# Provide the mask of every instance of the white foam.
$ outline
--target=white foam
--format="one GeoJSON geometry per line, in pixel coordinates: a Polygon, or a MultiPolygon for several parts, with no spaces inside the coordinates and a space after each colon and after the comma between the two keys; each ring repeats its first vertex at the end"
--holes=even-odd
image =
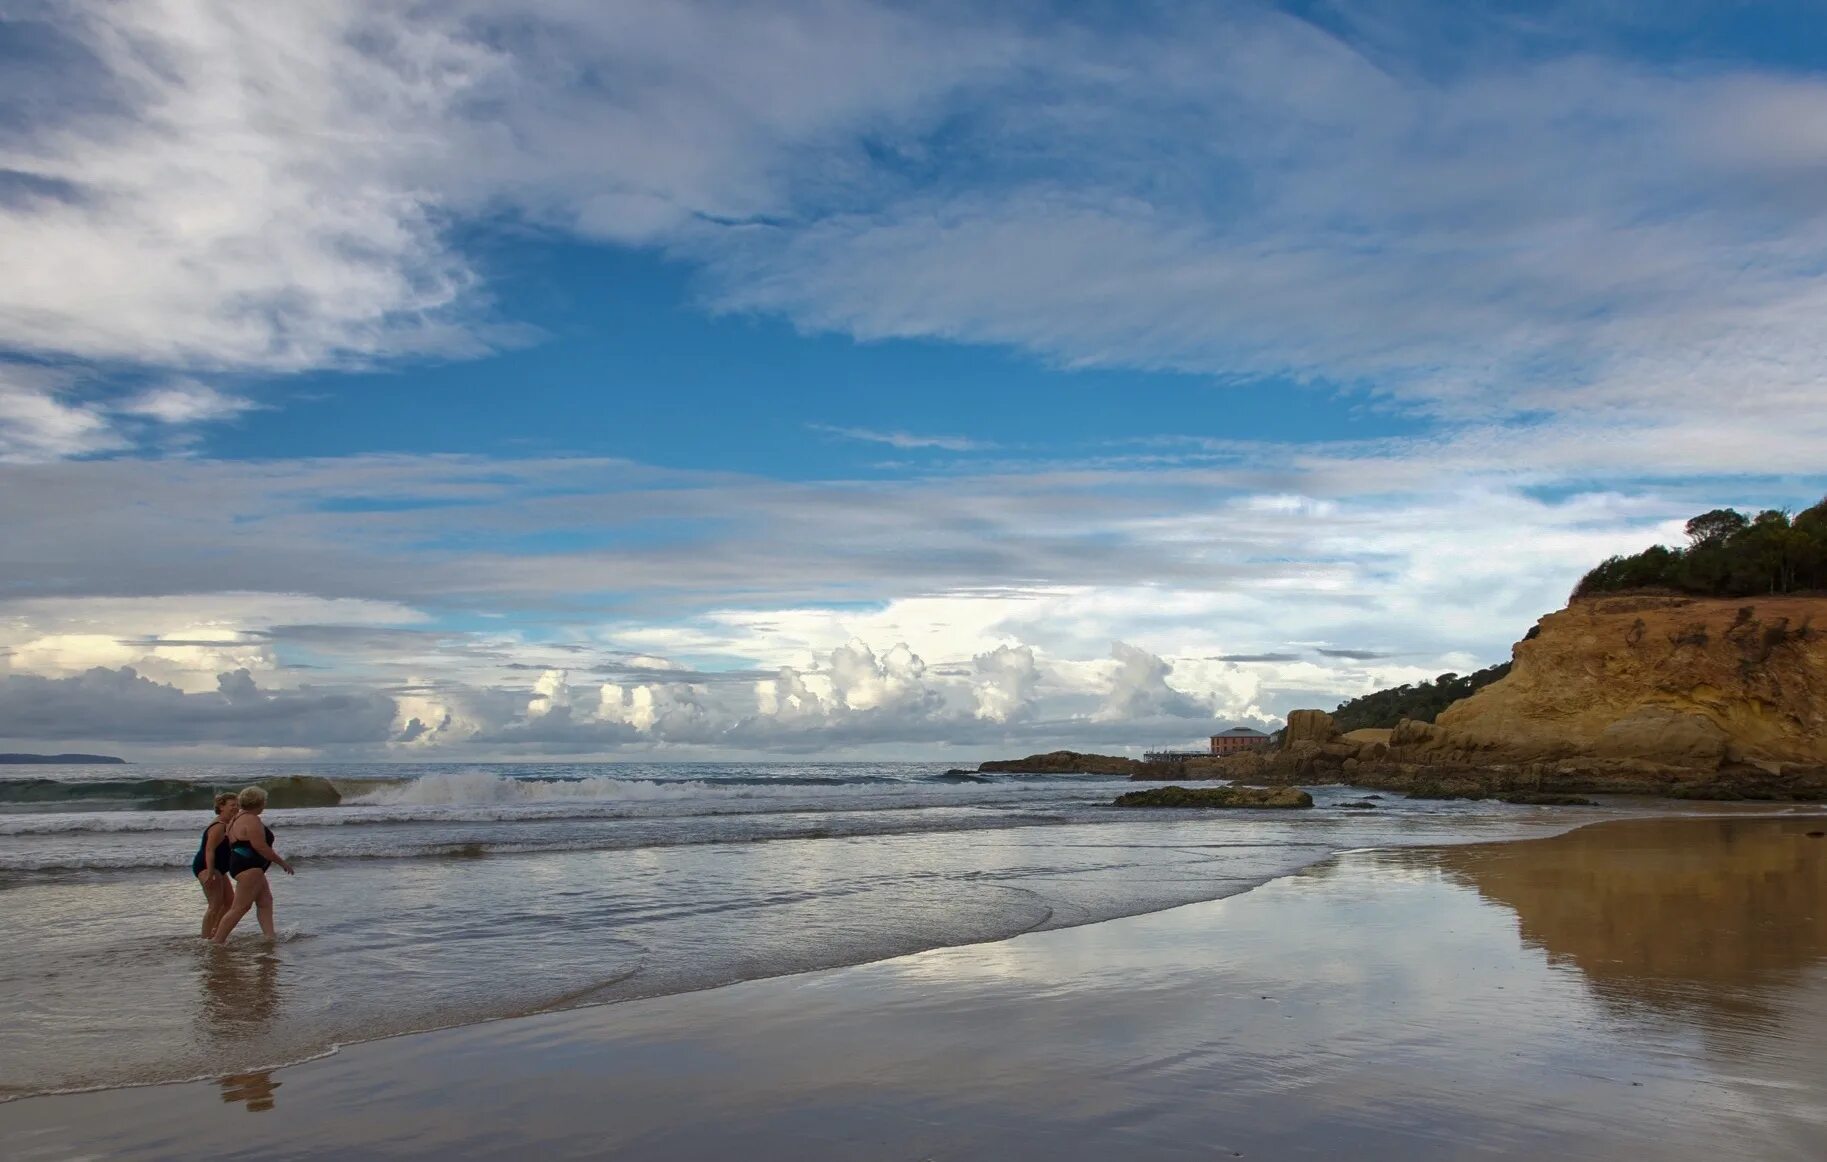
{"type": "Polygon", "coordinates": [[[573,780],[541,781],[511,778],[480,770],[429,774],[408,783],[384,786],[344,801],[346,806],[484,806],[573,802],[701,800],[709,796],[740,799],[777,797],[803,788],[714,785],[696,781],[632,780],[598,776],[573,780]]]}

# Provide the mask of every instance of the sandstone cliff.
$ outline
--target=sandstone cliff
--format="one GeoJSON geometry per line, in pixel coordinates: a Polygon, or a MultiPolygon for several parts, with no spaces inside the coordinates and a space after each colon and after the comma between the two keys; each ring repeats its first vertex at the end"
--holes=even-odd
{"type": "Polygon", "coordinates": [[[1827,598],[1712,599],[1641,597],[1583,600],[1544,618],[1515,649],[1511,674],[1444,711],[1436,722],[1458,748],[1515,761],[1585,756],[1641,760],[1694,769],[1716,769],[1726,762],[1827,765],[1827,598]]]}
{"type": "Polygon", "coordinates": [[[1275,783],[1337,781],[1443,797],[1596,792],[1650,793],[1699,798],[1819,799],[1827,796],[1827,598],[1709,599],[1678,597],[1612,597],[1582,600],[1542,619],[1515,648],[1511,673],[1445,710],[1434,724],[1406,720],[1390,731],[1356,731],[1340,736],[1322,711],[1296,711],[1281,751],[1235,756],[1213,764],[1207,777],[1275,783]]]}

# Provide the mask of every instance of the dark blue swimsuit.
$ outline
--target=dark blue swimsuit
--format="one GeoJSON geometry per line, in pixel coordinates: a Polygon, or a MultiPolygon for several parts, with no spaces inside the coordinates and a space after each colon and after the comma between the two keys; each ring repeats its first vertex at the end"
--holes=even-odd
{"type": "MultiPolygon", "coordinates": [[[[218,824],[212,823],[205,830],[200,840],[198,850],[193,858],[192,869],[193,877],[200,874],[211,865],[207,857],[206,848],[209,830],[218,824]]],[[[226,871],[230,861],[230,846],[224,825],[223,840],[216,846],[213,866],[220,871],[226,871]]]]}
{"type": "MultiPolygon", "coordinates": [[[[271,866],[271,861],[257,853],[250,844],[244,841],[237,841],[230,848],[228,855],[228,871],[231,877],[237,877],[243,871],[253,869],[265,870],[271,866]]],[[[263,827],[266,842],[270,848],[273,838],[272,829],[263,827]]]]}

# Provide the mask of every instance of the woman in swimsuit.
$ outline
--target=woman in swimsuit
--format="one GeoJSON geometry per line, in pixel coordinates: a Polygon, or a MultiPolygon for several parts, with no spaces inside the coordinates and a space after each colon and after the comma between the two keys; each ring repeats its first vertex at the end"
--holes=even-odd
{"type": "Polygon", "coordinates": [[[251,785],[237,795],[240,812],[229,825],[229,874],[234,878],[234,898],[212,937],[214,944],[223,944],[250,907],[256,908],[260,928],[269,939],[276,936],[273,918],[273,899],[266,871],[275,862],[289,874],[294,874],[293,867],[272,848],[273,832],[260,821],[268,796],[263,788],[251,785]]]}
{"type": "Polygon", "coordinates": [[[193,874],[206,894],[206,910],[200,935],[206,939],[212,936],[223,914],[231,904],[233,897],[233,885],[228,873],[230,843],[226,834],[228,825],[239,811],[237,793],[225,792],[216,796],[214,801],[216,817],[205,830],[192,864],[193,874]]]}

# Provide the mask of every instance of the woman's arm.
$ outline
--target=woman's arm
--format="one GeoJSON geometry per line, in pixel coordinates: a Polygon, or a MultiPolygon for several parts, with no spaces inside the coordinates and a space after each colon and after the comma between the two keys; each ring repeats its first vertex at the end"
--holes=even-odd
{"type": "Polygon", "coordinates": [[[295,874],[290,864],[274,850],[265,838],[265,830],[263,825],[257,825],[250,835],[248,841],[251,847],[262,856],[279,865],[289,874],[295,874]]]}

